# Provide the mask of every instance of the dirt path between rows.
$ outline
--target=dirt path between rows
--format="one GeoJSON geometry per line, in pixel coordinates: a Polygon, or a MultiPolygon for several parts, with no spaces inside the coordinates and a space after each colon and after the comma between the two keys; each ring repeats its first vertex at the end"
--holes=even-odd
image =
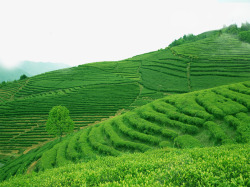
{"type": "Polygon", "coordinates": [[[27,174],[30,174],[34,169],[37,163],[40,159],[39,159],[35,161],[28,167],[27,172],[27,174]]]}

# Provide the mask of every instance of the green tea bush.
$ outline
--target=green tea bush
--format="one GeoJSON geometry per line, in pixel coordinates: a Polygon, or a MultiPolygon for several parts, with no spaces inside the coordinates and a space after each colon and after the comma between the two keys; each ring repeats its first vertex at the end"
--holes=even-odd
{"type": "Polygon", "coordinates": [[[249,186],[249,173],[250,167],[248,161],[250,148],[248,144],[243,145],[235,145],[216,147],[185,149],[178,149],[168,148],[149,151],[145,153],[129,154],[125,154],[120,157],[107,157],[85,163],[81,163],[57,168],[36,174],[27,175],[14,177],[7,181],[0,183],[0,186],[8,187],[9,186],[37,186],[41,185],[48,186],[185,186],[236,186],[249,186]]]}
{"type": "Polygon", "coordinates": [[[227,115],[229,116],[225,116],[225,118],[224,118],[227,123],[236,129],[237,129],[238,125],[239,127],[241,123],[240,120],[235,117],[231,115],[227,115]]]}
{"type": "Polygon", "coordinates": [[[241,122],[239,126],[237,127],[237,131],[241,136],[242,137],[238,137],[238,141],[244,143],[246,143],[250,141],[250,117],[245,113],[238,113],[237,115],[236,113],[237,120],[238,118],[241,122]]]}
{"type": "Polygon", "coordinates": [[[223,96],[231,99],[243,105],[247,108],[248,108],[249,111],[250,107],[250,97],[249,99],[246,95],[233,91],[226,88],[223,88],[219,89],[215,89],[214,92],[216,92],[218,94],[223,95],[223,96]]]}
{"type": "Polygon", "coordinates": [[[179,136],[174,139],[174,146],[178,148],[189,148],[200,147],[202,146],[199,140],[190,135],[181,135],[183,136],[179,136]]]}
{"type": "Polygon", "coordinates": [[[58,146],[54,146],[53,148],[43,153],[43,154],[40,161],[39,169],[42,170],[53,168],[56,164],[56,158],[58,146]]]}
{"type": "Polygon", "coordinates": [[[224,116],[225,116],[224,112],[219,108],[215,105],[213,103],[214,95],[209,92],[209,93],[204,92],[200,94],[196,97],[196,99],[197,103],[205,108],[208,112],[212,114],[216,117],[220,118],[224,116]]]}
{"type": "Polygon", "coordinates": [[[88,139],[90,143],[91,146],[97,150],[98,150],[98,152],[108,155],[117,156],[119,156],[121,153],[112,147],[109,146],[99,142],[99,141],[104,142],[104,140],[103,139],[99,139],[98,136],[100,137],[100,135],[101,131],[103,127],[102,125],[97,127],[96,126],[91,128],[91,130],[89,134],[88,139]]]}
{"type": "Polygon", "coordinates": [[[65,140],[65,141],[61,143],[63,144],[58,144],[58,146],[56,158],[56,165],[59,167],[70,163],[72,161],[68,160],[67,160],[66,156],[66,152],[69,141],[70,140],[65,140]]]}
{"type": "Polygon", "coordinates": [[[180,121],[184,123],[191,124],[201,127],[204,122],[205,122],[204,120],[196,117],[192,117],[184,114],[172,109],[170,106],[173,106],[162,102],[154,102],[153,107],[156,111],[162,113],[166,114],[169,118],[175,120],[180,121]]]}
{"type": "Polygon", "coordinates": [[[169,119],[166,115],[159,113],[155,111],[148,105],[143,108],[145,110],[142,110],[138,111],[138,112],[142,118],[152,121],[152,122],[156,122],[161,125],[166,126],[175,127],[173,128],[178,128],[181,132],[186,133],[194,134],[198,132],[198,128],[196,126],[185,124],[181,122],[169,119]]]}
{"type": "Polygon", "coordinates": [[[80,149],[80,151],[79,149],[81,160],[82,158],[85,162],[86,161],[93,159],[96,159],[97,154],[94,152],[90,145],[88,141],[88,137],[90,130],[91,132],[91,127],[90,127],[86,129],[83,129],[80,135],[78,143],[79,143],[80,149]]]}
{"type": "MultiPolygon", "coordinates": [[[[113,145],[118,148],[122,148],[135,149],[139,150],[143,152],[144,152],[150,149],[150,147],[144,144],[132,142],[133,141],[126,141],[120,138],[113,129],[110,123],[105,123],[104,126],[104,130],[107,135],[110,139],[113,145]]],[[[158,141],[157,143],[159,143],[158,141]]]]}
{"type": "Polygon", "coordinates": [[[128,122],[130,125],[138,129],[142,132],[146,132],[144,131],[154,134],[154,132],[157,136],[159,134],[167,138],[173,139],[178,136],[178,133],[174,132],[176,131],[166,129],[161,127],[154,123],[153,123],[141,118],[140,117],[138,114],[134,113],[127,113],[124,117],[128,122]]]}
{"type": "Polygon", "coordinates": [[[133,140],[139,140],[146,143],[154,144],[158,145],[161,140],[157,137],[136,131],[134,129],[130,128],[126,125],[123,123],[122,118],[115,118],[117,119],[113,121],[113,125],[117,127],[122,133],[128,136],[133,140]]]}
{"type": "Polygon", "coordinates": [[[78,141],[81,134],[79,132],[73,136],[69,141],[66,151],[66,158],[67,156],[69,160],[75,161],[79,159],[80,155],[78,151],[77,150],[77,146],[79,145],[78,141]]]}
{"type": "Polygon", "coordinates": [[[197,95],[189,93],[191,94],[178,95],[178,97],[174,96],[170,96],[163,99],[167,104],[170,104],[176,107],[177,109],[183,113],[192,117],[197,117],[206,120],[213,120],[214,118],[214,116],[209,113],[201,106],[196,102],[196,96],[197,95]]]}
{"type": "Polygon", "coordinates": [[[211,121],[208,121],[204,123],[204,127],[208,129],[211,132],[212,136],[213,137],[220,142],[223,140],[227,139],[227,137],[225,133],[218,124],[215,123],[211,121]]]}

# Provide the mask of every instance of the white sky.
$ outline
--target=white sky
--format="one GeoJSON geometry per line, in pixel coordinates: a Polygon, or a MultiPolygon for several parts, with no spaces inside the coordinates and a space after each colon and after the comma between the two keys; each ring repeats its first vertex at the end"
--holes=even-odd
{"type": "Polygon", "coordinates": [[[240,24],[247,21],[250,22],[250,0],[0,0],[0,61],[7,66],[14,66],[19,62],[25,60],[45,62],[56,62],[65,63],[73,66],[80,64],[97,61],[120,60],[139,54],[167,47],[173,40],[190,33],[197,34],[211,30],[220,29],[225,25],[229,25],[235,23],[240,24]]]}

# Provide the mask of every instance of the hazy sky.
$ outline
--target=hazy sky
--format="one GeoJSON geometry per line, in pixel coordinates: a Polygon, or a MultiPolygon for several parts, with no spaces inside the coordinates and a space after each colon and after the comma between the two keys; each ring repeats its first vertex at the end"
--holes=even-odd
{"type": "Polygon", "coordinates": [[[173,40],[190,33],[197,34],[210,30],[220,29],[225,25],[229,25],[235,23],[239,24],[246,21],[250,22],[250,0],[0,0],[0,61],[6,65],[12,66],[16,64],[20,61],[26,60],[48,62],[57,62],[75,65],[91,62],[99,61],[118,60],[124,59],[135,55],[167,47],[173,40]]]}

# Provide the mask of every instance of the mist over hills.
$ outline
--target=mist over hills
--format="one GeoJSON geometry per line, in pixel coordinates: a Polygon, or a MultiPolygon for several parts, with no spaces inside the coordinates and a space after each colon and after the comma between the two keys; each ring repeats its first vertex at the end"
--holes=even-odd
{"type": "Polygon", "coordinates": [[[65,64],[59,63],[41,62],[23,61],[16,67],[11,69],[5,68],[0,62],[0,82],[5,81],[10,81],[19,80],[20,76],[24,74],[28,76],[28,77],[33,76],[50,71],[66,68],[70,67],[70,66],[65,64]]]}

